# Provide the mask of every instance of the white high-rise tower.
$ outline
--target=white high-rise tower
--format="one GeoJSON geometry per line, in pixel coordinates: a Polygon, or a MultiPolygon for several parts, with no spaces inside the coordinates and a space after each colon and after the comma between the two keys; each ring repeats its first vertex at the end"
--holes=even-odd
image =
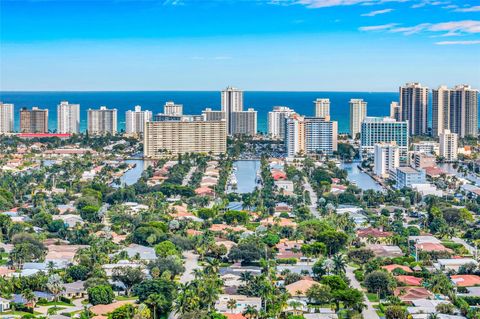
{"type": "Polygon", "coordinates": [[[126,134],[143,134],[144,130],[145,123],[152,119],[152,112],[147,110],[142,112],[141,107],[142,106],[136,105],[133,112],[131,109],[126,112],[126,134]]]}
{"type": "Polygon", "coordinates": [[[227,122],[227,130],[229,135],[233,134],[233,112],[239,112],[243,111],[243,91],[233,87],[229,86],[221,92],[221,108],[224,113],[225,111],[225,115],[227,122]]]}
{"type": "Polygon", "coordinates": [[[80,130],[80,104],[71,104],[67,101],[61,101],[57,106],[57,129],[58,133],[62,133],[79,134],[80,130]]]}
{"type": "Polygon", "coordinates": [[[361,125],[367,114],[367,102],[364,102],[363,99],[351,99],[349,103],[350,107],[350,134],[354,140],[361,131],[361,125]]]}
{"type": "Polygon", "coordinates": [[[14,106],[13,104],[5,103],[0,102],[0,134],[13,132],[14,128],[14,106]]]}

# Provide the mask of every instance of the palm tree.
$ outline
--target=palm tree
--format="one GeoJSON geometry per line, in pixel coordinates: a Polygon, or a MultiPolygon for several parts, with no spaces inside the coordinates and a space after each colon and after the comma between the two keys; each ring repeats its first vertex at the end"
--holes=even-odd
{"type": "Polygon", "coordinates": [[[258,317],[258,310],[254,307],[248,304],[244,312],[243,313],[244,316],[249,319],[253,319],[258,317]]]}
{"type": "Polygon", "coordinates": [[[213,258],[209,258],[206,260],[206,264],[204,268],[204,272],[209,275],[216,274],[219,272],[220,265],[220,261],[217,259],[213,258]]]}
{"type": "Polygon", "coordinates": [[[26,289],[22,292],[22,296],[24,300],[25,298],[26,303],[32,305],[32,308],[35,308],[36,299],[37,299],[35,294],[30,289],[26,289]]]}
{"type": "MultiPolygon", "coordinates": [[[[56,301],[58,301],[58,295],[64,290],[63,283],[61,277],[57,274],[53,274],[48,278],[47,285],[48,290],[54,295],[55,302],[56,301]]],[[[56,305],[55,303],[54,309],[56,309],[56,305]]]]}
{"type": "Polygon", "coordinates": [[[346,263],[345,258],[344,256],[340,254],[337,254],[332,257],[333,265],[333,270],[335,274],[338,274],[345,273],[345,267],[346,263]]]}
{"type": "Polygon", "coordinates": [[[156,319],[158,308],[163,306],[168,303],[167,302],[166,298],[162,295],[158,294],[151,294],[145,302],[145,303],[153,308],[153,319],[156,319]]]}
{"type": "Polygon", "coordinates": [[[229,299],[227,303],[227,307],[231,312],[232,314],[233,312],[233,310],[237,308],[237,301],[234,299],[230,299],[230,301],[229,299]]]}

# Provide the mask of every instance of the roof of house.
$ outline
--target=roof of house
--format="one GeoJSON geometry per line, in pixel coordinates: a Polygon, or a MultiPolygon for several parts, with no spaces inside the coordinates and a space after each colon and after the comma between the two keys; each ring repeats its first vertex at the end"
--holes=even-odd
{"type": "Polygon", "coordinates": [[[96,305],[91,307],[89,310],[96,315],[105,315],[109,313],[126,304],[132,304],[136,301],[132,300],[126,300],[122,301],[117,301],[110,304],[105,304],[107,305],[102,304],[96,305]]]}
{"type": "Polygon", "coordinates": [[[286,290],[290,293],[291,296],[305,296],[306,293],[309,288],[319,283],[311,279],[302,279],[298,281],[285,286],[286,290]]]}
{"type": "Polygon", "coordinates": [[[433,296],[433,294],[425,288],[423,287],[399,287],[394,290],[394,295],[400,298],[400,300],[405,301],[421,299],[427,299],[433,296]]]}
{"type": "Polygon", "coordinates": [[[415,245],[417,249],[424,251],[430,252],[435,251],[443,251],[452,253],[454,252],[450,249],[445,247],[443,244],[439,243],[420,243],[415,245]]]}
{"type": "Polygon", "coordinates": [[[384,266],[381,267],[391,273],[393,271],[396,269],[401,269],[406,272],[409,273],[413,272],[411,268],[407,266],[396,264],[393,264],[384,266]]]}
{"type": "Polygon", "coordinates": [[[480,276],[476,275],[452,275],[451,278],[452,282],[457,286],[462,287],[470,287],[480,285],[480,276]]]}
{"type": "Polygon", "coordinates": [[[379,229],[373,228],[364,228],[366,229],[361,229],[357,230],[357,236],[360,237],[370,237],[368,236],[375,237],[388,237],[392,235],[392,233],[390,232],[386,232],[379,229]]]}
{"type": "Polygon", "coordinates": [[[423,279],[418,277],[407,275],[398,275],[400,276],[395,276],[395,279],[399,282],[405,284],[409,286],[421,286],[423,279]]]}
{"type": "Polygon", "coordinates": [[[224,313],[221,313],[228,319],[246,319],[246,317],[241,314],[224,313]]]}

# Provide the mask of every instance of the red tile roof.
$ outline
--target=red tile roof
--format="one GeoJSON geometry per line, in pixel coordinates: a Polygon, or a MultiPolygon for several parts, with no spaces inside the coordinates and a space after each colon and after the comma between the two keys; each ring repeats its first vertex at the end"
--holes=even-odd
{"type": "Polygon", "coordinates": [[[399,282],[405,284],[409,286],[421,286],[423,279],[418,277],[407,275],[400,275],[395,277],[395,279],[399,282]]]}
{"type": "Polygon", "coordinates": [[[452,274],[451,279],[455,284],[456,286],[463,287],[470,287],[480,285],[480,276],[476,275],[453,275],[452,274]]]}
{"type": "Polygon", "coordinates": [[[413,272],[410,267],[396,264],[393,264],[384,266],[381,267],[391,273],[393,271],[396,269],[401,269],[408,273],[409,273],[413,272]]]}

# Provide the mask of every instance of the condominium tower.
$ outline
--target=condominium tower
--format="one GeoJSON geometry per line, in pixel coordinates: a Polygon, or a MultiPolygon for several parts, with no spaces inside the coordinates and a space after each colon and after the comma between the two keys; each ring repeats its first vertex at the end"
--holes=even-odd
{"type": "Polygon", "coordinates": [[[327,98],[318,98],[314,101],[315,107],[315,116],[325,118],[330,117],[330,100],[327,98]]]}
{"type": "Polygon", "coordinates": [[[238,112],[243,111],[243,91],[233,87],[229,86],[221,92],[221,108],[225,113],[227,122],[228,132],[229,136],[233,134],[233,121],[232,116],[233,118],[233,112],[238,112]]]}
{"type": "Polygon", "coordinates": [[[133,111],[131,110],[126,111],[126,133],[128,134],[139,135],[143,133],[144,129],[145,123],[152,119],[152,112],[147,110],[143,112],[140,105],[135,106],[133,111]]]}
{"type": "Polygon", "coordinates": [[[257,131],[257,111],[250,107],[247,111],[237,111],[231,113],[231,135],[245,135],[252,136],[256,135],[257,131]]]}
{"type": "Polygon", "coordinates": [[[285,145],[288,157],[293,157],[298,154],[302,153],[313,154],[326,154],[330,155],[337,150],[337,145],[338,125],[336,121],[331,121],[327,118],[313,117],[304,117],[297,114],[293,114],[286,119],[285,134],[285,145]]]}
{"type": "Polygon", "coordinates": [[[408,125],[408,121],[397,121],[388,117],[366,117],[362,123],[361,130],[360,149],[362,158],[363,157],[373,156],[375,144],[382,143],[388,143],[395,142],[399,148],[400,156],[400,161],[406,163],[407,161],[407,155],[409,144],[408,125]]]}
{"type": "Polygon", "coordinates": [[[410,135],[426,135],[428,127],[427,125],[428,113],[427,114],[428,106],[428,88],[423,86],[419,83],[407,83],[406,85],[399,88],[400,106],[402,110],[402,120],[409,122],[409,131],[410,135]]]}
{"type": "Polygon", "coordinates": [[[391,172],[395,172],[396,168],[400,166],[400,155],[399,148],[394,141],[390,143],[381,143],[375,144],[374,149],[374,174],[383,178],[389,177],[391,172]]]}
{"type": "Polygon", "coordinates": [[[364,102],[363,99],[351,99],[349,103],[350,111],[350,134],[354,140],[361,130],[361,124],[365,118],[367,114],[367,102],[364,102]]]}
{"type": "Polygon", "coordinates": [[[57,129],[58,133],[64,133],[79,134],[80,130],[80,104],[71,104],[67,101],[61,101],[57,106],[57,129]]]}
{"type": "Polygon", "coordinates": [[[457,85],[454,89],[450,89],[445,86],[441,86],[437,89],[432,91],[432,132],[433,136],[439,136],[444,130],[449,130],[462,138],[468,136],[477,136],[478,132],[478,90],[473,89],[468,85],[457,85]]]}
{"type": "Polygon", "coordinates": [[[213,110],[210,108],[206,108],[206,109],[202,111],[202,113],[204,120],[209,121],[215,121],[224,120],[225,118],[225,112],[220,110],[213,110]]]}
{"type": "Polygon", "coordinates": [[[285,139],[285,128],[286,118],[295,113],[294,111],[288,107],[284,106],[275,106],[272,111],[268,112],[268,132],[269,136],[275,139],[285,139]]]}
{"type": "Polygon", "coordinates": [[[20,112],[20,132],[25,133],[48,133],[48,109],[40,109],[37,107],[32,107],[31,111],[26,108],[22,108],[20,112]]]}
{"type": "Polygon", "coordinates": [[[391,102],[390,107],[390,117],[395,120],[400,121],[402,120],[402,110],[400,104],[397,102],[391,102]]]}
{"type": "Polygon", "coordinates": [[[440,141],[439,146],[440,144],[440,150],[439,152],[441,157],[442,157],[447,161],[452,161],[457,160],[458,150],[458,134],[450,132],[451,131],[447,129],[442,132],[439,136],[440,141]]]}
{"type": "Polygon", "coordinates": [[[108,109],[104,106],[101,106],[100,109],[88,109],[88,134],[98,135],[111,134],[113,135],[117,133],[117,109],[108,109]]]}
{"type": "Polygon", "coordinates": [[[164,106],[164,114],[169,115],[183,115],[183,105],[181,104],[175,104],[174,102],[170,101],[168,101],[164,106]]]}
{"type": "Polygon", "coordinates": [[[225,119],[218,121],[151,121],[146,123],[144,135],[144,156],[148,158],[159,158],[171,154],[198,153],[210,153],[215,154],[226,153],[226,139],[227,141],[226,123],[225,119]]]}
{"type": "Polygon", "coordinates": [[[0,102],[0,134],[8,133],[13,132],[14,128],[14,106],[13,104],[5,103],[0,102]]]}

